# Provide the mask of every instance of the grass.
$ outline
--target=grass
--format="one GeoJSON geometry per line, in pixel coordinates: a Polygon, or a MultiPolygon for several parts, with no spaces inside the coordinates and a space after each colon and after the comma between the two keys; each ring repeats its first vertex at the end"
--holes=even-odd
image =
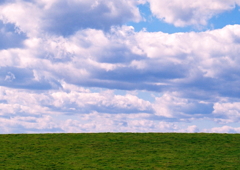
{"type": "Polygon", "coordinates": [[[149,169],[154,170],[181,169],[222,170],[240,170],[240,134],[213,134],[197,133],[193,134],[175,133],[92,133],[88,134],[22,134],[0,135],[0,170],[8,169],[19,170],[33,170],[37,169],[46,170],[66,170],[84,169],[88,170],[101,169],[123,169],[142,170],[149,169]]]}

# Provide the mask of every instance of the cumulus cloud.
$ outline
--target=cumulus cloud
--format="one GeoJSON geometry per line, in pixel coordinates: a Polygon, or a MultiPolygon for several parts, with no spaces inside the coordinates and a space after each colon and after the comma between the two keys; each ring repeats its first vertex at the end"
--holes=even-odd
{"type": "Polygon", "coordinates": [[[41,93],[37,91],[19,90],[12,90],[8,88],[1,88],[0,98],[1,112],[1,116],[13,116],[17,115],[26,116],[36,115],[40,114],[45,115],[50,114],[75,115],[92,113],[92,112],[116,114],[121,113],[129,114],[138,113],[146,113],[151,114],[153,113],[153,109],[150,102],[140,99],[137,97],[129,94],[123,95],[116,95],[111,91],[107,90],[99,93],[92,93],[88,90],[71,85],[64,84],[62,90],[55,90],[49,91],[45,93],[41,93]],[[69,90],[68,86],[75,88],[77,90],[70,89],[69,90]]]}
{"type": "Polygon", "coordinates": [[[212,133],[240,133],[240,128],[237,128],[229,126],[224,126],[220,127],[216,127],[211,129],[204,130],[205,132],[212,133]]]}
{"type": "Polygon", "coordinates": [[[2,130],[1,134],[14,133],[40,133],[59,132],[63,132],[61,128],[56,124],[58,123],[53,122],[51,117],[50,116],[36,117],[27,117],[17,116],[8,119],[4,118],[0,118],[1,125],[0,126],[2,130]]]}
{"type": "MultiPolygon", "coordinates": [[[[127,113],[150,113],[165,119],[168,118],[175,120],[179,119],[186,120],[193,118],[198,118],[204,115],[212,118],[213,106],[216,110],[216,96],[231,97],[236,97],[239,93],[238,85],[239,83],[238,65],[239,61],[238,54],[239,44],[237,40],[239,35],[238,30],[238,25],[234,26],[228,26],[223,29],[198,33],[178,33],[174,34],[141,32],[135,33],[131,27],[113,28],[111,32],[105,33],[101,30],[89,29],[78,31],[74,35],[64,38],[65,37],[48,36],[41,38],[32,38],[24,41],[25,48],[2,51],[1,64],[1,72],[0,77],[2,86],[13,88],[47,90],[57,90],[63,88],[63,82],[78,86],[106,88],[111,89],[134,90],[142,90],[153,91],[162,93],[162,97],[155,97],[155,103],[149,103],[140,99],[133,95],[123,96],[107,95],[107,93],[101,94],[95,94],[58,91],[50,93],[46,91],[44,109],[48,108],[46,113],[55,112],[72,114],[97,112],[114,114],[127,113]],[[229,88],[234,89],[234,93],[229,93],[229,88]],[[119,52],[113,53],[119,49],[119,52]]],[[[27,113],[30,107],[15,106],[16,110],[10,111],[10,113],[19,112],[27,113]]],[[[222,116],[217,120],[227,119],[222,116]]],[[[36,106],[42,104],[37,102],[36,106]]],[[[8,106],[4,103],[2,107],[8,106]]]]}
{"type": "Polygon", "coordinates": [[[239,122],[240,120],[240,102],[231,102],[231,103],[228,101],[221,101],[223,102],[218,102],[214,104],[214,109],[213,113],[215,116],[215,120],[221,123],[226,123],[239,122]]]}
{"type": "MultiPolygon", "coordinates": [[[[149,32],[145,31],[135,32],[133,26],[122,25],[129,21],[138,22],[141,18],[137,5],[145,1],[107,1],[99,0],[81,1],[72,0],[68,1],[44,0],[38,1],[18,0],[0,2],[0,33],[3,37],[0,41],[0,120],[5,133],[18,132],[18,128],[25,132],[68,132],[111,131],[143,131],[196,132],[204,130],[195,125],[181,126],[182,123],[200,119],[210,119],[226,125],[225,129],[231,129],[229,123],[239,122],[240,71],[239,67],[240,31],[240,25],[229,25],[221,29],[202,32],[191,32],[170,34],[161,32],[149,32]],[[134,91],[144,91],[152,96],[151,102],[139,97],[134,91]],[[123,90],[124,94],[116,94],[116,90],[123,90]],[[94,88],[101,89],[95,92],[94,88]]],[[[203,1],[181,3],[177,1],[170,2],[149,0],[152,12],[158,17],[177,26],[182,26],[199,24],[204,25],[210,17],[224,11],[232,9],[237,2],[233,1],[224,2],[215,0],[205,9],[207,2],[203,1]]],[[[217,128],[208,131],[218,131],[217,128]]]]}
{"type": "Polygon", "coordinates": [[[186,119],[190,117],[193,118],[202,117],[203,115],[208,116],[212,113],[213,109],[213,104],[209,102],[209,103],[204,101],[191,99],[183,98],[179,97],[179,95],[174,92],[172,93],[166,93],[162,95],[164,96],[158,97],[157,96],[154,106],[156,113],[156,115],[165,117],[174,118],[186,119]]]}
{"type": "Polygon", "coordinates": [[[107,30],[113,25],[120,25],[128,21],[133,21],[137,22],[141,20],[141,17],[138,9],[135,5],[138,3],[130,0],[116,1],[112,0],[110,1],[98,0],[78,1],[74,0],[66,1],[57,1],[53,0],[51,1],[47,1],[43,0],[39,1],[31,0],[33,1],[12,1],[12,3],[3,3],[0,7],[1,12],[0,14],[1,18],[0,19],[7,23],[11,23],[15,25],[19,30],[30,35],[34,35],[39,34],[46,33],[68,36],[66,35],[71,35],[80,29],[90,28],[107,30]]]}
{"type": "Polygon", "coordinates": [[[236,0],[230,0],[226,1],[218,0],[189,0],[184,0],[178,1],[180,0],[175,0],[171,1],[171,3],[167,0],[147,0],[150,4],[151,12],[152,10],[153,15],[162,20],[166,22],[174,25],[178,27],[182,27],[192,25],[199,26],[206,25],[209,19],[213,17],[215,15],[222,13],[226,11],[229,11],[235,8],[236,4],[240,5],[240,1],[236,0]]]}
{"type": "MultiPolygon", "coordinates": [[[[141,32],[135,33],[130,29],[124,28],[112,31],[111,33],[105,34],[101,31],[95,30],[88,30],[77,32],[74,36],[57,43],[56,48],[50,49],[53,51],[66,51],[59,54],[65,60],[74,61],[75,65],[69,64],[69,68],[65,63],[65,68],[78,70],[80,66],[81,70],[80,73],[84,73],[85,77],[84,81],[85,85],[112,88],[132,89],[134,87],[138,89],[154,90],[159,91],[167,88],[173,90],[179,86],[183,86],[195,89],[217,93],[220,95],[237,95],[239,90],[237,85],[239,80],[238,75],[239,70],[238,66],[239,60],[237,56],[239,47],[237,40],[239,36],[238,29],[238,25],[226,27],[220,30],[211,31],[199,33],[180,33],[176,34],[154,33],[141,32]],[[236,90],[234,94],[228,93],[229,85],[236,90]],[[121,81],[122,87],[118,86],[121,81]],[[216,85],[222,83],[221,87],[216,85]],[[119,48],[120,54],[117,53],[119,48]]],[[[77,79],[73,76],[67,75],[65,79],[68,82],[80,85],[84,83],[82,78],[77,79]]],[[[59,63],[55,63],[54,67],[63,66],[59,63]]],[[[51,55],[56,58],[58,55],[56,52],[51,55]]],[[[53,61],[53,58],[46,59],[53,61]]]]}

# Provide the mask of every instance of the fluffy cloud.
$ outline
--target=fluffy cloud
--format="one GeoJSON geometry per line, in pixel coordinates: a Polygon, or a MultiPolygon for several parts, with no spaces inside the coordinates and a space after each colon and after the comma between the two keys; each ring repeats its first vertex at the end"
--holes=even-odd
{"type": "MultiPolygon", "coordinates": [[[[203,115],[210,117],[213,110],[213,105],[216,101],[216,96],[235,97],[240,93],[238,85],[239,83],[239,58],[237,57],[239,52],[238,33],[239,25],[228,26],[220,30],[209,31],[200,33],[178,33],[174,34],[141,32],[135,33],[131,27],[112,28],[111,32],[105,33],[101,30],[89,29],[78,31],[73,35],[66,38],[53,36],[48,36],[41,38],[30,38],[24,41],[25,48],[17,49],[2,50],[1,65],[1,72],[0,77],[2,86],[14,88],[46,90],[57,90],[63,88],[63,82],[80,86],[95,87],[128,90],[142,90],[153,91],[162,93],[162,97],[157,97],[154,104],[147,103],[146,101],[142,101],[134,96],[116,96],[96,94],[92,94],[78,93],[73,92],[69,93],[57,91],[50,95],[46,91],[46,98],[50,98],[45,106],[52,111],[57,112],[63,112],[71,114],[78,113],[90,113],[94,111],[101,113],[135,113],[140,112],[153,113],[157,116],[174,119],[184,119],[197,118],[203,115]],[[230,93],[229,86],[235,93],[230,93]]],[[[11,113],[16,112],[16,110],[9,112],[11,113]]],[[[26,108],[25,110],[20,112],[27,112],[26,108]]]]}
{"type": "MultiPolygon", "coordinates": [[[[177,33],[171,34],[160,32],[135,32],[133,27],[121,25],[129,21],[137,21],[141,20],[137,4],[145,2],[125,0],[120,2],[116,1],[87,1],[75,0],[65,1],[47,0],[35,1],[13,1],[0,2],[0,33],[3,37],[0,41],[0,120],[3,133],[22,132],[75,132],[118,131],[153,131],[196,132],[204,130],[194,125],[185,126],[181,124],[194,120],[203,119],[212,120],[224,124],[223,128],[204,129],[209,132],[231,131],[232,127],[228,124],[239,122],[240,68],[239,70],[240,25],[229,25],[221,29],[202,32],[177,33]],[[140,98],[137,93],[144,90],[152,98],[151,102],[144,98],[140,98]],[[118,90],[123,90],[124,94],[116,94],[118,90]],[[93,91],[95,87],[99,91],[93,91]]],[[[216,0],[204,10],[205,1],[182,3],[175,1],[171,4],[164,1],[150,1],[151,9],[158,18],[165,18],[165,21],[180,26],[200,24],[204,25],[209,18],[218,13],[231,9],[235,6],[235,1],[222,2],[216,0]],[[181,11],[194,14],[188,18],[177,13],[185,14],[181,11]],[[157,10],[165,6],[164,10],[157,10]]]]}
{"type": "Polygon", "coordinates": [[[166,93],[162,96],[161,97],[157,97],[154,106],[155,112],[156,110],[156,115],[166,117],[173,118],[188,119],[189,117],[192,118],[202,117],[202,115],[208,116],[212,113],[213,109],[213,107],[212,103],[199,100],[198,100],[183,98],[178,97],[179,95],[175,92],[170,94],[166,93]]]}
{"type": "Polygon", "coordinates": [[[208,20],[214,16],[223,12],[232,10],[235,6],[236,4],[240,4],[240,0],[230,0],[226,1],[218,0],[189,0],[184,0],[178,1],[180,0],[175,0],[171,1],[171,3],[167,0],[146,0],[150,3],[150,7],[153,14],[154,15],[158,18],[168,23],[173,24],[176,26],[181,27],[187,26],[189,25],[193,25],[197,26],[206,25],[208,20]]]}
{"type": "Polygon", "coordinates": [[[64,114],[83,114],[90,113],[95,111],[101,113],[152,113],[153,111],[151,104],[147,101],[140,99],[135,96],[128,94],[124,96],[118,95],[114,95],[112,91],[104,91],[100,93],[91,93],[86,90],[82,89],[79,91],[69,91],[65,89],[57,91],[50,91],[44,94],[39,94],[34,92],[30,92],[25,90],[20,91],[16,90],[12,90],[7,88],[1,88],[1,94],[0,98],[2,102],[1,107],[2,115],[17,114],[15,113],[26,115],[35,115],[40,113],[45,114],[57,113],[58,112],[64,114]]]}
{"type": "Polygon", "coordinates": [[[203,131],[210,133],[240,133],[240,128],[236,128],[229,126],[224,126],[220,127],[216,127],[211,129],[205,130],[203,131]]]}
{"type": "Polygon", "coordinates": [[[37,118],[38,117],[28,117],[16,116],[18,117],[13,117],[8,119],[4,118],[0,118],[1,125],[0,126],[2,130],[1,132],[2,134],[11,133],[39,133],[58,132],[63,132],[61,128],[56,124],[58,123],[53,122],[51,117],[49,116],[45,116],[37,118]]]}
{"type": "Polygon", "coordinates": [[[231,102],[222,101],[224,102],[219,102],[214,104],[214,110],[213,114],[215,115],[215,120],[221,123],[226,123],[239,122],[240,120],[240,102],[235,102],[229,103],[231,102]]]}
{"type": "Polygon", "coordinates": [[[13,1],[10,3],[1,4],[0,9],[0,19],[7,23],[12,23],[21,31],[28,34],[29,36],[39,34],[45,33],[47,32],[51,34],[64,35],[64,36],[71,35],[80,29],[91,28],[108,30],[112,25],[120,25],[128,21],[135,21],[137,22],[141,20],[141,17],[138,9],[135,5],[138,3],[130,0],[116,1],[113,0],[109,1],[100,0],[100,1],[95,0],[81,1],[74,0],[66,1],[54,1],[56,0],[48,1],[43,0],[37,1],[38,0],[26,1],[22,0],[20,1],[13,1]]]}

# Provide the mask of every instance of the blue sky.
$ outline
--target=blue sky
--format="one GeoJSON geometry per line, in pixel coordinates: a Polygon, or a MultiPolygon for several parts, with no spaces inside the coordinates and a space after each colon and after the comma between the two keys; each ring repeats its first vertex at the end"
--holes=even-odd
{"type": "Polygon", "coordinates": [[[236,0],[227,1],[217,0],[178,1],[156,0],[87,0],[14,0],[0,2],[0,125],[1,133],[47,133],[112,132],[193,132],[240,133],[240,108],[240,50],[240,1],[236,0]]]}

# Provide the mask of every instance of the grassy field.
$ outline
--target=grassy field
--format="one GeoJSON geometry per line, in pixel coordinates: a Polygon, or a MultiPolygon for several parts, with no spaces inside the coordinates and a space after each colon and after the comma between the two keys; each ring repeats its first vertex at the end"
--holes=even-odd
{"type": "Polygon", "coordinates": [[[129,169],[135,170],[146,169],[158,170],[163,169],[197,169],[206,170],[210,169],[223,170],[240,170],[240,134],[211,134],[197,133],[193,134],[173,133],[92,133],[88,134],[28,134],[6,135],[0,135],[0,169],[34,170],[37,169],[45,170],[84,169],[129,169]]]}

